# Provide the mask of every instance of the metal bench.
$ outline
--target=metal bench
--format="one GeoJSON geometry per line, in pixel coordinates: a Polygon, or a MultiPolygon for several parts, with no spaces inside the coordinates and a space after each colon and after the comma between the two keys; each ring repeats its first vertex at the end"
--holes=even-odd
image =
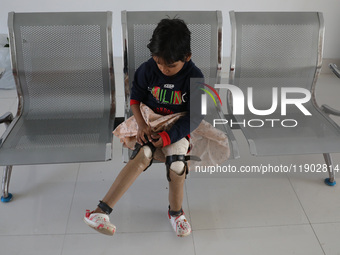
{"type": "Polygon", "coordinates": [[[112,132],[115,115],[115,90],[112,55],[112,12],[34,13],[17,13],[11,12],[8,17],[9,35],[13,71],[17,87],[18,97],[18,111],[14,119],[11,113],[6,114],[0,118],[0,123],[7,123],[7,128],[0,140],[0,165],[5,166],[2,184],[2,201],[7,202],[13,197],[8,191],[8,186],[13,165],[47,164],[81,162],[90,162],[110,160],[112,155],[112,132]]]}
{"type": "MultiPolygon", "coordinates": [[[[327,114],[332,113],[323,106],[318,106],[315,96],[315,86],[321,68],[322,60],[324,31],[323,15],[319,12],[238,12],[230,11],[230,17],[232,28],[232,47],[229,83],[235,85],[245,97],[244,104],[244,113],[234,115],[238,123],[246,123],[240,126],[249,144],[251,154],[258,156],[287,155],[300,154],[324,154],[329,176],[325,181],[328,185],[335,185],[334,175],[330,153],[340,152],[340,128],[327,114]]],[[[232,92],[228,94],[229,102],[229,111],[232,112],[236,110],[231,99],[236,100],[232,92]]]]}

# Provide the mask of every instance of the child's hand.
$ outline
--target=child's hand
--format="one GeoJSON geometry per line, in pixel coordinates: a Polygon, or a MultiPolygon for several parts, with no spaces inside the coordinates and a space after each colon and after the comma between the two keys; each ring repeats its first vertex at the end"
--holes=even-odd
{"type": "Polygon", "coordinates": [[[158,134],[152,134],[151,136],[152,140],[152,144],[157,148],[157,147],[159,148],[163,147],[163,141],[160,135],[158,134]]]}
{"type": "Polygon", "coordinates": [[[147,140],[152,141],[151,134],[152,133],[151,130],[150,125],[149,127],[146,123],[144,124],[139,126],[138,129],[136,138],[138,143],[142,145],[148,142],[149,141],[147,140]]]}

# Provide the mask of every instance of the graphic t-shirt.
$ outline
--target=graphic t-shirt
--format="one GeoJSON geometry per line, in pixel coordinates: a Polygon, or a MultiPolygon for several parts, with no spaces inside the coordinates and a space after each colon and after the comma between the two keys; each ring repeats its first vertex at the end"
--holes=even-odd
{"type": "Polygon", "coordinates": [[[160,134],[162,137],[164,146],[177,141],[190,134],[191,130],[190,129],[190,104],[189,100],[190,96],[190,78],[204,78],[202,73],[191,60],[185,63],[181,70],[176,74],[172,76],[167,76],[162,73],[157,66],[157,64],[151,57],[147,62],[143,63],[136,71],[131,92],[131,98],[130,105],[142,102],[153,110],[153,111],[162,115],[166,115],[181,112],[188,112],[185,116],[179,119],[167,132],[163,132],[160,134]]]}

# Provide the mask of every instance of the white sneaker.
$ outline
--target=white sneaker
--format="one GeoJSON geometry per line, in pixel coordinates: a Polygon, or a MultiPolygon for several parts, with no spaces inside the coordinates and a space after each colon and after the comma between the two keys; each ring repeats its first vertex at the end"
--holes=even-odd
{"type": "Polygon", "coordinates": [[[190,235],[191,231],[191,227],[185,216],[184,211],[181,215],[177,216],[171,216],[168,210],[168,216],[171,224],[178,237],[184,237],[190,235]]]}
{"type": "Polygon", "coordinates": [[[109,216],[105,214],[101,213],[93,213],[89,211],[91,210],[86,210],[86,213],[84,218],[84,222],[89,226],[99,232],[106,235],[114,235],[116,228],[109,220],[109,216]]]}

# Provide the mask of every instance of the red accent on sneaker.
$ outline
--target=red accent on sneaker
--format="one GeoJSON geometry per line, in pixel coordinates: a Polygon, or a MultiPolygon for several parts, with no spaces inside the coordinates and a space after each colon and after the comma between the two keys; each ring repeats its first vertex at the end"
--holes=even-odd
{"type": "Polygon", "coordinates": [[[89,219],[90,213],[91,215],[90,210],[86,210],[85,216],[87,219],[88,217],[89,219]]]}
{"type": "Polygon", "coordinates": [[[104,224],[99,224],[101,225],[98,225],[97,229],[104,228],[104,224]]]}

